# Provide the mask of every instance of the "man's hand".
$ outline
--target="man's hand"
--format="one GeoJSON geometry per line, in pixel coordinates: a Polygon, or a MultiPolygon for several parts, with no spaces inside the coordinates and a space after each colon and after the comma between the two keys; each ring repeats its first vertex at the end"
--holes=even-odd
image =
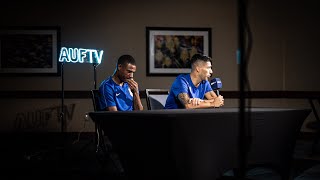
{"type": "Polygon", "coordinates": [[[218,97],[214,98],[214,99],[213,103],[214,107],[220,107],[224,105],[224,100],[223,96],[219,95],[218,97]]]}
{"type": "Polygon", "coordinates": [[[128,79],[127,82],[131,91],[133,94],[133,110],[143,110],[143,108],[139,94],[139,92],[138,83],[131,78],[132,79],[128,79]]]}
{"type": "Polygon", "coordinates": [[[134,93],[139,91],[138,88],[138,83],[132,79],[128,79],[127,82],[132,92],[134,93]]]}
{"type": "Polygon", "coordinates": [[[194,105],[192,106],[197,106],[201,104],[199,103],[203,101],[203,100],[199,98],[190,98],[188,103],[194,105]]]}

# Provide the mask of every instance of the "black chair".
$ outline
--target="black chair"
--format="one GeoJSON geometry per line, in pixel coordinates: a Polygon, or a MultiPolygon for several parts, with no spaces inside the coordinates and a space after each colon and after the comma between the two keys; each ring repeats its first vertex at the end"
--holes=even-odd
{"type": "Polygon", "coordinates": [[[98,89],[93,89],[95,90],[91,90],[92,101],[93,103],[94,111],[101,111],[100,99],[102,96],[98,89]]]}
{"type": "MultiPolygon", "coordinates": [[[[97,111],[101,111],[100,99],[102,96],[98,89],[93,89],[95,90],[91,90],[91,95],[93,106],[95,112],[97,111]]],[[[95,126],[95,133],[98,135],[96,139],[95,137],[95,141],[97,145],[97,152],[98,150],[100,141],[99,136],[99,130],[96,124],[95,126]]]]}
{"type": "MultiPolygon", "coordinates": [[[[113,165],[116,169],[116,173],[120,176],[124,176],[124,170],[118,156],[115,152],[112,151],[112,145],[108,137],[104,135],[104,131],[101,128],[101,127],[96,124],[95,125],[95,129],[96,135],[97,135],[95,139],[96,145],[96,153],[98,157],[98,158],[104,166],[107,166],[108,160],[110,159],[113,165]]],[[[103,96],[98,89],[93,89],[95,90],[91,90],[92,99],[94,110],[95,112],[99,111],[103,111],[102,107],[101,109],[100,99],[104,97],[103,96]]]]}
{"type": "Polygon", "coordinates": [[[165,105],[167,97],[168,97],[169,91],[168,89],[147,89],[145,90],[146,94],[147,104],[148,110],[163,109],[165,105]]]}

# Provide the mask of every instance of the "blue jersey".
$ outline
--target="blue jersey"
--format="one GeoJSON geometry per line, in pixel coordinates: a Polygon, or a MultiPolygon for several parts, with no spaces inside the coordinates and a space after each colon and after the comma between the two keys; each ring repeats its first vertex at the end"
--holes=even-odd
{"type": "Polygon", "coordinates": [[[99,90],[102,95],[105,98],[100,98],[100,101],[101,109],[106,110],[107,106],[108,107],[116,106],[118,111],[132,111],[133,109],[133,95],[129,87],[128,83],[124,82],[122,86],[121,86],[117,84],[113,81],[111,75],[109,78],[103,81],[100,85],[99,90]]]}
{"type": "Polygon", "coordinates": [[[182,74],[177,77],[173,83],[165,105],[165,109],[180,109],[184,108],[184,106],[180,101],[177,96],[181,93],[186,93],[188,94],[190,98],[197,98],[204,99],[205,94],[208,92],[212,91],[209,81],[204,81],[200,82],[199,86],[197,87],[193,84],[191,79],[190,74],[182,74]]]}

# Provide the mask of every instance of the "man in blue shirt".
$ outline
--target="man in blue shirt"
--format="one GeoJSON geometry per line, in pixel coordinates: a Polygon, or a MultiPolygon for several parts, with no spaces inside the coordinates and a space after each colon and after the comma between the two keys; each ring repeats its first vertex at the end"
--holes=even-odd
{"type": "Polygon", "coordinates": [[[100,98],[100,104],[102,109],[108,111],[126,111],[139,110],[143,110],[143,108],[139,94],[138,83],[133,79],[133,75],[136,71],[136,65],[135,60],[132,56],[128,55],[122,55],[118,60],[116,69],[114,74],[103,81],[100,85],[99,90],[104,98],[100,98]]]}
{"type": "Polygon", "coordinates": [[[191,59],[191,74],[183,74],[179,75],[173,83],[170,92],[166,101],[165,109],[190,109],[201,108],[220,107],[224,105],[224,100],[222,95],[217,96],[216,94],[212,89],[208,80],[212,76],[212,71],[211,58],[209,57],[198,54],[195,54],[191,59]]]}

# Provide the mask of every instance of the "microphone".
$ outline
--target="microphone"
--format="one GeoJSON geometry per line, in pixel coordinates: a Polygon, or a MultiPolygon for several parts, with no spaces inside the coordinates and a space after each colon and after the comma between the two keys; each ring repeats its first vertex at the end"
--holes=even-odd
{"type": "Polygon", "coordinates": [[[210,82],[210,84],[213,90],[216,90],[218,97],[219,95],[219,89],[223,88],[222,87],[222,83],[220,79],[221,78],[213,78],[210,82]]]}

